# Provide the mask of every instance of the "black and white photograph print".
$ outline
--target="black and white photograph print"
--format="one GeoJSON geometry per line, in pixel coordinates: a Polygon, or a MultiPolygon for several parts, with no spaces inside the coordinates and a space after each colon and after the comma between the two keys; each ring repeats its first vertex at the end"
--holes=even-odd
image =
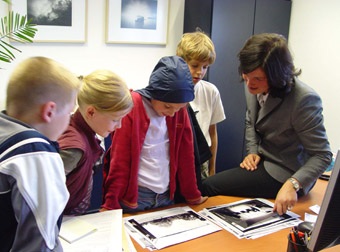
{"type": "Polygon", "coordinates": [[[153,44],[166,45],[168,36],[168,19],[170,0],[106,0],[107,4],[106,9],[106,26],[105,43],[118,43],[141,44],[153,44]]]}
{"type": "Polygon", "coordinates": [[[137,228],[141,232],[151,240],[175,234],[180,233],[200,227],[208,224],[206,219],[200,216],[196,213],[192,211],[188,211],[188,212],[165,217],[156,219],[154,219],[139,223],[133,219],[129,222],[137,228]]]}
{"type": "Polygon", "coordinates": [[[72,0],[27,0],[27,15],[28,19],[32,19],[32,23],[37,25],[60,26],[72,26],[72,0]]]}
{"type": "Polygon", "coordinates": [[[145,29],[150,29],[155,30],[157,23],[157,8],[158,0],[122,0],[121,9],[121,28],[145,29]]]}
{"type": "Polygon", "coordinates": [[[288,216],[283,215],[282,217],[275,212],[273,212],[273,207],[268,205],[265,203],[256,199],[233,205],[217,208],[209,211],[217,216],[226,222],[238,228],[243,231],[250,228],[281,220],[288,216]]]}
{"type": "Polygon", "coordinates": [[[234,235],[240,239],[244,238],[251,239],[255,239],[282,229],[295,226],[301,222],[299,218],[300,216],[290,211],[280,216],[275,211],[273,213],[274,203],[268,200],[260,198],[254,199],[244,199],[226,204],[205,208],[199,212],[199,213],[234,235]]]}
{"type": "Polygon", "coordinates": [[[166,209],[124,218],[124,223],[127,228],[126,229],[135,240],[142,243],[147,247],[159,249],[203,236],[220,230],[222,229],[212,222],[203,217],[190,208],[188,207],[176,207],[174,208],[166,209]]]}
{"type": "Polygon", "coordinates": [[[11,0],[12,4],[10,7],[11,11],[18,13],[23,16],[27,16],[28,20],[32,19],[31,23],[36,25],[37,31],[33,41],[47,43],[45,42],[57,43],[55,42],[66,43],[85,43],[87,39],[87,0],[11,0]]]}

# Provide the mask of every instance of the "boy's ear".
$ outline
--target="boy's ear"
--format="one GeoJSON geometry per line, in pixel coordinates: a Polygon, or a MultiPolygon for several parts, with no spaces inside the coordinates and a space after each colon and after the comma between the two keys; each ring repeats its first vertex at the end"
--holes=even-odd
{"type": "Polygon", "coordinates": [[[96,110],[94,106],[90,105],[91,106],[87,106],[86,111],[85,110],[86,117],[91,118],[93,118],[94,114],[95,114],[96,110]]]}
{"type": "Polygon", "coordinates": [[[55,102],[50,101],[50,102],[45,103],[42,107],[41,112],[41,116],[45,122],[50,123],[52,120],[57,111],[57,106],[55,102]]]}

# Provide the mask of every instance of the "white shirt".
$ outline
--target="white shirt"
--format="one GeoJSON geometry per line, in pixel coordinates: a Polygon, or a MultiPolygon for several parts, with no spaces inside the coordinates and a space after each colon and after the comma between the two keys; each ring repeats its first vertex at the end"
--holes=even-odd
{"type": "Polygon", "coordinates": [[[211,141],[209,133],[209,129],[210,125],[216,124],[222,121],[226,118],[225,115],[223,105],[221,99],[220,94],[216,86],[206,81],[202,80],[195,84],[194,88],[195,92],[195,98],[190,104],[192,108],[196,115],[197,120],[209,146],[211,146],[211,141]]]}
{"type": "Polygon", "coordinates": [[[257,94],[257,99],[261,107],[261,109],[264,105],[268,97],[269,93],[265,94],[261,93],[262,94],[257,94]]]}
{"type": "Polygon", "coordinates": [[[147,114],[150,119],[150,123],[143,145],[141,152],[138,175],[138,185],[145,187],[159,194],[166,192],[169,187],[169,162],[170,158],[169,147],[169,139],[165,116],[159,116],[154,110],[149,100],[143,97],[143,103],[147,114]]]}

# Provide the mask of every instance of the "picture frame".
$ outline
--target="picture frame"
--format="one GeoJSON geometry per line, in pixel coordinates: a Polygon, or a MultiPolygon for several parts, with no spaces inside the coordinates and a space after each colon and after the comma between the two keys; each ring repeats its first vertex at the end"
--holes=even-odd
{"type": "Polygon", "coordinates": [[[105,43],[148,44],[167,45],[168,28],[169,0],[107,0],[106,27],[105,43]]]}
{"type": "Polygon", "coordinates": [[[25,0],[11,0],[12,4],[9,6],[10,10],[21,15],[26,15],[28,19],[32,18],[32,24],[38,24],[35,26],[38,30],[33,41],[36,42],[52,42],[81,43],[85,43],[87,40],[87,0],[68,0],[56,3],[51,1],[25,0]]]}

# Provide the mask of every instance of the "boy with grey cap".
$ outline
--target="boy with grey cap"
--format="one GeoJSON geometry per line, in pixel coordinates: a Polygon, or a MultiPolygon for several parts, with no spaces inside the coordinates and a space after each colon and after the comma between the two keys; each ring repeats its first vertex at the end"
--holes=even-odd
{"type": "Polygon", "coordinates": [[[180,192],[189,204],[200,204],[208,198],[202,196],[197,187],[194,161],[192,132],[188,115],[185,107],[187,103],[194,99],[194,92],[192,79],[189,68],[183,59],[176,56],[161,58],[153,70],[147,87],[132,93],[134,108],[122,121],[122,128],[116,130],[112,137],[112,144],[105,158],[106,169],[104,169],[104,198],[103,209],[117,209],[121,208],[126,212],[135,212],[169,205],[173,204],[173,200],[176,189],[176,180],[178,179],[180,192]]]}

